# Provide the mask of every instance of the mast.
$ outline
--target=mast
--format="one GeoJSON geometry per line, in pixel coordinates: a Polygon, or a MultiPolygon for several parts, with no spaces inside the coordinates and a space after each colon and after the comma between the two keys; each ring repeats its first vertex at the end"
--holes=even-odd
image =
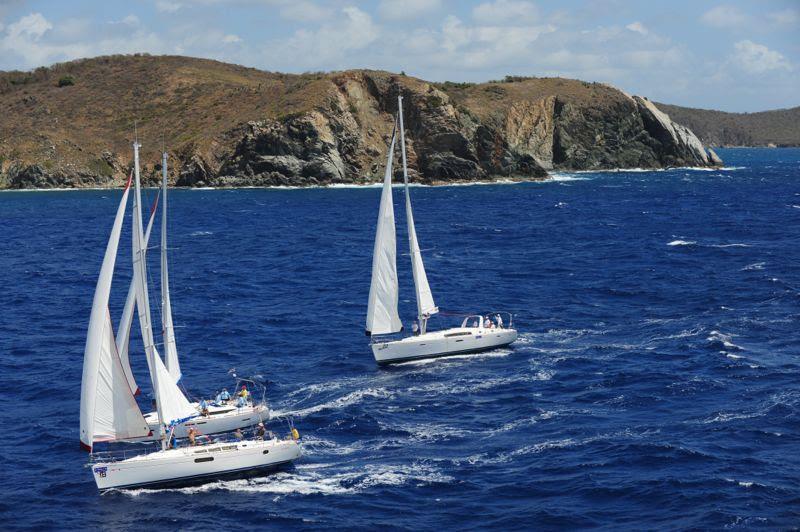
{"type": "Polygon", "coordinates": [[[401,147],[406,205],[407,225],[412,269],[415,287],[420,333],[425,334],[428,318],[439,311],[435,304],[427,278],[417,238],[411,204],[408,179],[403,117],[402,95],[398,95],[398,107],[401,147]]]}
{"type": "Polygon", "coordinates": [[[163,198],[162,203],[161,249],[161,278],[162,328],[166,369],[177,383],[182,375],[179,364],[173,323],[171,311],[171,304],[169,290],[169,282],[167,248],[167,155],[165,150],[162,154],[162,184],[161,193],[163,198]]]}
{"type": "MultiPolygon", "coordinates": [[[[136,301],[136,284],[135,279],[132,279],[130,285],[122,315],[119,323],[117,332],[116,345],[131,391],[134,395],[138,395],[140,391],[131,369],[129,353],[129,343],[132,324],[136,301]]],[[[155,213],[159,199],[157,195],[152,207],[144,239],[145,248],[147,248],[155,216],[155,213]]]]}
{"type": "Polygon", "coordinates": [[[144,242],[141,208],[141,195],[139,157],[139,150],[138,135],[134,143],[134,174],[135,180],[133,214],[133,263],[137,297],[137,305],[141,331],[156,403],[158,418],[158,435],[162,445],[162,449],[166,449],[166,442],[164,438],[163,423],[164,419],[159,391],[158,374],[156,367],[156,354],[152,330],[147,282],[146,263],[146,246],[144,242]]]}

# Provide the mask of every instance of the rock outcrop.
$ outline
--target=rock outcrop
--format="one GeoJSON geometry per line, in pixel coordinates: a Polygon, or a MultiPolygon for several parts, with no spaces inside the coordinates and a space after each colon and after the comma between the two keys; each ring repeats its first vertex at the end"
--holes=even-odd
{"type": "MultiPolygon", "coordinates": [[[[174,115],[175,105],[190,106],[186,93],[204,106],[169,123],[180,131],[168,145],[173,147],[169,177],[176,186],[309,186],[336,183],[366,183],[381,180],[389,141],[395,124],[398,94],[403,95],[410,180],[429,183],[498,179],[542,179],[548,171],[721,165],[721,160],[704,146],[688,128],[674,122],[647,99],[628,95],[610,86],[553,78],[523,78],[483,84],[438,84],[381,71],[355,71],[297,76],[269,73],[187,58],[122,58],[153,69],[153,95],[139,95],[137,101],[153,101],[152,115],[160,104],[174,115]],[[192,76],[172,79],[184,64],[192,65],[192,76]],[[172,69],[156,70],[156,61],[172,61],[172,69]]],[[[131,166],[126,131],[117,131],[120,122],[98,116],[88,130],[60,126],[79,110],[69,110],[70,95],[62,91],[53,94],[62,100],[47,107],[47,127],[37,126],[40,115],[29,108],[47,101],[49,88],[40,95],[19,93],[13,83],[4,88],[0,82],[0,105],[9,100],[4,127],[9,129],[0,143],[0,188],[100,187],[121,185],[131,166]],[[20,124],[27,120],[38,130],[25,139],[20,124]]],[[[99,59],[75,63],[76,86],[65,90],[94,91],[93,87],[80,88],[80,68],[106,69],[99,59]]],[[[159,179],[159,164],[149,165],[145,153],[144,180],[153,183],[159,179]]],[[[120,91],[117,100],[124,101],[124,87],[113,87],[120,91]]],[[[139,134],[148,135],[146,122],[139,134]]]]}

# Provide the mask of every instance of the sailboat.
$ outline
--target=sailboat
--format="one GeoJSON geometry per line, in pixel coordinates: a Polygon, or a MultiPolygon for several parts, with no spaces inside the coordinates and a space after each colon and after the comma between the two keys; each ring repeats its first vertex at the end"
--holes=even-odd
{"type": "Polygon", "coordinates": [[[171,448],[175,427],[198,416],[197,409],[184,397],[156,349],[152,331],[148,293],[145,254],[146,248],[142,223],[139,163],[139,141],[134,143],[134,170],[128,181],[116,214],[95,290],[85,349],[81,391],[80,434],[81,447],[92,452],[98,442],[111,442],[146,437],[153,433],[153,428],[147,421],[136,401],[118,350],[108,306],[119,241],[132,179],[134,183],[132,240],[133,244],[134,294],[156,406],[157,423],[154,430],[161,445],[161,450],[132,456],[97,453],[91,455],[90,464],[97,487],[102,491],[114,488],[154,487],[190,484],[211,479],[251,475],[295,460],[301,454],[295,429],[289,438],[256,439],[177,448],[171,448]]]}
{"type": "MultiPolygon", "coordinates": [[[[192,427],[207,435],[233,431],[239,428],[250,426],[269,418],[269,411],[263,398],[259,402],[254,394],[257,383],[248,381],[251,386],[247,400],[238,403],[234,397],[226,400],[208,399],[203,410],[200,402],[193,402],[192,405],[200,415],[177,425],[174,429],[174,437],[185,438],[192,427]]],[[[162,184],[152,208],[144,237],[144,248],[146,254],[159,200],[161,204],[161,279],[162,333],[165,355],[165,366],[175,381],[179,382],[182,377],[178,356],[170,301],[167,236],[167,152],[162,152],[162,184]]],[[[128,383],[134,396],[140,392],[131,368],[129,353],[130,334],[133,320],[134,307],[136,303],[135,277],[131,282],[117,334],[116,345],[128,383]]],[[[132,439],[131,441],[155,441],[158,422],[157,412],[153,411],[145,414],[145,419],[153,431],[151,435],[145,437],[132,439]]]]}
{"type": "Polygon", "coordinates": [[[513,314],[493,312],[487,315],[479,314],[465,316],[460,327],[434,331],[427,331],[428,319],[440,311],[434,301],[427,277],[416,233],[409,190],[403,118],[402,95],[398,95],[398,119],[395,124],[388,153],[373,253],[372,273],[366,323],[366,334],[372,337],[371,346],[376,362],[381,365],[421,359],[484,351],[508,345],[516,340],[517,332],[513,327],[513,314]],[[399,339],[390,339],[385,337],[402,331],[403,327],[398,311],[399,287],[396,264],[396,233],[392,192],[392,168],[398,129],[400,140],[409,246],[416,297],[418,329],[414,335],[399,339]],[[507,326],[503,326],[502,315],[507,317],[507,326]]]}

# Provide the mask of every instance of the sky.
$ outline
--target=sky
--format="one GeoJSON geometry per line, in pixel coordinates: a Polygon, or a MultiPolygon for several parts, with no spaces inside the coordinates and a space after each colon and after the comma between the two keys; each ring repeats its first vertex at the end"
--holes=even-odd
{"type": "Polygon", "coordinates": [[[738,112],[749,112],[800,105],[800,0],[725,1],[517,0],[115,0],[0,0],[0,70],[26,70],[72,59],[117,53],[176,54],[216,59],[272,71],[299,72],[370,68],[402,72],[431,81],[485,81],[510,75],[557,76],[609,83],[623,90],[665,103],[738,112]]]}

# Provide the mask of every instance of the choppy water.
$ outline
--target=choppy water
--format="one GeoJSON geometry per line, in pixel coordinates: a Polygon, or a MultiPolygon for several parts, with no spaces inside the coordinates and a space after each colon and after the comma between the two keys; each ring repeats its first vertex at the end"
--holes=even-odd
{"type": "MultiPolygon", "coordinates": [[[[267,374],[272,408],[293,416],[304,440],[305,456],[293,469],[257,480],[218,482],[195,488],[98,495],[77,440],[82,353],[93,288],[120,191],[0,193],[2,315],[0,337],[3,442],[0,505],[4,527],[73,528],[325,528],[527,528],[786,527],[800,524],[800,294],[800,150],[721,150],[729,170],[568,174],[546,183],[414,189],[415,215],[436,303],[451,311],[511,309],[522,335],[512,349],[379,369],[362,334],[379,189],[180,191],[172,192],[173,304],[185,381],[193,392],[212,391],[225,383],[228,368],[267,374]]],[[[414,313],[407,254],[400,255],[403,316],[414,313]]],[[[126,289],[127,266],[119,270],[114,303],[117,315],[126,289]]],[[[403,221],[401,196],[397,190],[398,219],[403,221]]],[[[141,357],[134,370],[145,375],[141,357]]]]}

